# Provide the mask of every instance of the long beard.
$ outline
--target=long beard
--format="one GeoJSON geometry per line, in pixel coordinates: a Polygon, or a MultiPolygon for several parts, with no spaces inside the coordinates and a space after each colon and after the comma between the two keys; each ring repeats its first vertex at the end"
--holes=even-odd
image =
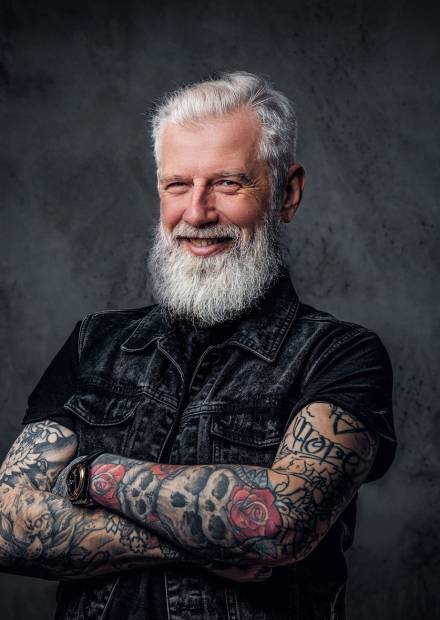
{"type": "Polygon", "coordinates": [[[251,237],[244,242],[239,226],[231,225],[215,225],[205,228],[196,228],[182,222],[175,227],[171,234],[165,231],[161,223],[157,226],[154,244],[150,253],[148,263],[155,295],[159,304],[168,310],[172,318],[186,318],[202,326],[208,326],[234,319],[254,305],[256,301],[264,295],[273,281],[279,274],[282,261],[278,238],[278,223],[269,211],[265,219],[256,229],[251,237]],[[213,256],[202,257],[191,254],[176,237],[229,237],[233,239],[233,246],[213,256]]]}

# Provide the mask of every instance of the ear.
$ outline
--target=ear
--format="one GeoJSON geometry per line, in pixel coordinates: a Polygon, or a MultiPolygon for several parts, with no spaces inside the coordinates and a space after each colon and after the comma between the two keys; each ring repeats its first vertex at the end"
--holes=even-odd
{"type": "Polygon", "coordinates": [[[280,213],[280,218],[282,222],[289,223],[293,218],[300,204],[304,188],[305,180],[305,172],[303,167],[299,164],[294,164],[289,168],[287,181],[280,213]]]}

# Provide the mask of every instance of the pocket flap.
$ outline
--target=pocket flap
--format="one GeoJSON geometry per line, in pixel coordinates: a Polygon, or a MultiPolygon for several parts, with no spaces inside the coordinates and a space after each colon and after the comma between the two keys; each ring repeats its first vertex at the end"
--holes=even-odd
{"type": "Polygon", "coordinates": [[[276,407],[257,407],[250,406],[237,410],[213,415],[211,425],[211,434],[215,435],[233,442],[248,446],[258,446],[262,447],[280,444],[282,440],[286,417],[283,411],[276,407]]]}
{"type": "Polygon", "coordinates": [[[130,396],[117,394],[108,391],[97,387],[80,389],[68,399],[63,407],[90,425],[97,426],[110,426],[120,424],[129,419],[134,413],[140,399],[139,395],[130,396]]]}

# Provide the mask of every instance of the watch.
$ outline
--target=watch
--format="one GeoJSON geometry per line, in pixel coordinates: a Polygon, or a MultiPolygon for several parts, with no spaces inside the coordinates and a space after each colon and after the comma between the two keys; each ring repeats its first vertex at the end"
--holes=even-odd
{"type": "Polygon", "coordinates": [[[90,480],[89,471],[89,465],[97,456],[103,453],[103,450],[89,455],[79,457],[72,462],[66,475],[65,482],[68,498],[72,504],[87,507],[96,506],[96,503],[89,497],[89,484],[90,480]]]}

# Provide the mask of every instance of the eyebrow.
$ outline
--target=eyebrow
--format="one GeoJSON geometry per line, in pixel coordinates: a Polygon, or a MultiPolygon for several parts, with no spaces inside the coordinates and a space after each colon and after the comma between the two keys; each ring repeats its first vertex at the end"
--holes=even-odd
{"type": "Polygon", "coordinates": [[[181,181],[185,180],[185,177],[177,175],[172,175],[168,176],[159,176],[159,181],[162,183],[168,183],[172,181],[181,181]]]}
{"type": "MultiPolygon", "coordinates": [[[[246,183],[251,183],[251,179],[247,174],[240,170],[221,170],[216,172],[212,176],[212,178],[228,177],[234,177],[239,178],[246,183]]],[[[185,181],[188,177],[180,175],[171,175],[169,176],[159,177],[159,181],[162,183],[167,183],[175,181],[185,181]]]]}
{"type": "Polygon", "coordinates": [[[248,178],[248,176],[241,170],[221,170],[217,172],[212,176],[234,176],[242,178],[248,178]]]}
{"type": "Polygon", "coordinates": [[[224,170],[218,172],[214,174],[214,177],[237,177],[239,178],[246,183],[251,183],[251,180],[249,176],[245,173],[241,171],[231,170],[224,170]]]}

